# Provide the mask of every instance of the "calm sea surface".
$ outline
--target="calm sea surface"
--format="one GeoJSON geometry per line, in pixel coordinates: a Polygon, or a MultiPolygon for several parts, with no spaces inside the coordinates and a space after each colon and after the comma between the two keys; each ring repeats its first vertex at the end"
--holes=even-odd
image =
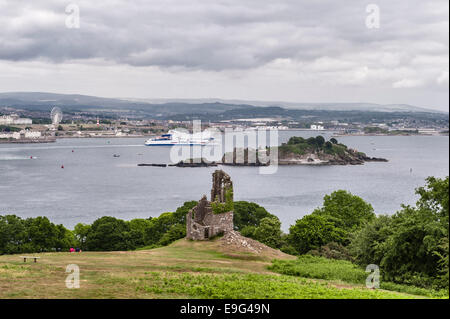
{"type": "MultiPolygon", "coordinates": [[[[177,168],[137,167],[137,163],[169,163],[170,147],[144,147],[145,138],[123,138],[103,139],[61,139],[51,144],[0,144],[0,215],[15,214],[23,217],[46,216],[56,223],[61,223],[70,228],[79,222],[89,223],[102,216],[114,216],[122,219],[145,218],[174,210],[188,200],[199,200],[203,194],[210,194],[211,174],[215,168],[177,168]],[[112,154],[121,154],[118,159],[112,154]]],[[[284,231],[299,218],[310,213],[322,204],[323,196],[337,189],[345,189],[361,197],[372,204],[377,214],[391,214],[399,210],[401,204],[415,204],[414,188],[423,185],[427,176],[443,177],[449,175],[449,138],[444,136],[370,137],[338,137],[342,143],[366,153],[370,156],[389,158],[389,163],[368,163],[358,166],[283,166],[273,175],[260,175],[258,168],[244,167],[224,167],[225,171],[230,174],[234,183],[235,200],[255,201],[280,218],[284,231]]],[[[310,137],[317,134],[306,131],[284,131],[279,134],[280,143],[292,136],[310,137]]],[[[331,133],[324,133],[327,139],[331,133]]]]}

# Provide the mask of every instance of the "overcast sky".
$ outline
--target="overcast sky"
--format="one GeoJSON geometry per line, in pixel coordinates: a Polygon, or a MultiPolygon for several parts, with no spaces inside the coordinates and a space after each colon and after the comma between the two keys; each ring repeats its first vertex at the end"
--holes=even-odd
{"type": "Polygon", "coordinates": [[[37,91],[84,94],[109,97],[161,98],[210,98],[304,102],[370,102],[387,104],[404,103],[448,111],[449,95],[449,0],[389,0],[383,1],[337,0],[276,0],[272,1],[260,0],[118,0],[70,1],[42,0],[36,1],[0,0],[0,92],[17,91],[37,91]],[[368,16],[373,17],[374,11],[366,12],[367,4],[376,4],[380,11],[379,28],[367,28],[366,21],[368,16]],[[65,12],[71,2],[80,9],[80,28],[74,28],[74,11],[65,12]]]}

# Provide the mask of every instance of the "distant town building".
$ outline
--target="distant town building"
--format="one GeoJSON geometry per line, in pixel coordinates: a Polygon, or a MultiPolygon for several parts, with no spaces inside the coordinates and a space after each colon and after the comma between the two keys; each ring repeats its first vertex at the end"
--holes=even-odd
{"type": "Polygon", "coordinates": [[[21,134],[18,132],[0,132],[0,139],[19,139],[21,138],[21,134]]]}
{"type": "Polygon", "coordinates": [[[4,115],[0,117],[0,125],[30,125],[32,124],[32,120],[28,118],[21,118],[17,115],[16,114],[12,114],[10,115],[4,115]]]}
{"type": "Polygon", "coordinates": [[[419,128],[418,131],[419,134],[428,135],[438,135],[439,133],[439,131],[433,128],[419,128]]]}
{"type": "Polygon", "coordinates": [[[40,138],[42,136],[41,132],[37,131],[30,131],[26,130],[28,131],[24,131],[24,137],[27,138],[31,139],[40,138]]]}

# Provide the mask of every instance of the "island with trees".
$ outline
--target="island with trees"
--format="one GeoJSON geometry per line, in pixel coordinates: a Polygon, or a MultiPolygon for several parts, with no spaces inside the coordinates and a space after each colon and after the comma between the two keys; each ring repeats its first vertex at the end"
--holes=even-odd
{"type": "Polygon", "coordinates": [[[387,159],[381,158],[369,157],[366,154],[355,149],[350,148],[343,144],[338,142],[335,138],[332,138],[327,142],[324,137],[320,135],[316,137],[311,137],[306,139],[301,137],[291,137],[287,143],[284,143],[278,147],[278,164],[285,165],[297,165],[301,164],[324,165],[360,165],[366,162],[387,162],[387,159]]]}
{"type": "Polygon", "coordinates": [[[262,158],[267,158],[266,162],[262,160],[260,154],[261,150],[234,148],[233,154],[229,153],[225,154],[219,164],[235,166],[263,166],[270,165],[270,152],[278,152],[277,161],[277,165],[360,165],[366,162],[387,162],[388,160],[383,158],[369,157],[364,153],[340,143],[333,137],[327,142],[323,136],[319,135],[320,136],[307,138],[299,137],[291,137],[287,142],[275,148],[267,149],[261,151],[266,153],[262,158]]]}

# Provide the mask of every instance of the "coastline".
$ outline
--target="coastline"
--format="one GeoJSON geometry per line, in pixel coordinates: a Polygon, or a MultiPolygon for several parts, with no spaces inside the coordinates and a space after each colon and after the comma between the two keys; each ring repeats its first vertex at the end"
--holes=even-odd
{"type": "Polygon", "coordinates": [[[48,143],[52,143],[56,142],[56,138],[54,137],[47,137],[49,138],[23,139],[14,139],[8,140],[0,139],[0,144],[31,144],[48,143]]]}

